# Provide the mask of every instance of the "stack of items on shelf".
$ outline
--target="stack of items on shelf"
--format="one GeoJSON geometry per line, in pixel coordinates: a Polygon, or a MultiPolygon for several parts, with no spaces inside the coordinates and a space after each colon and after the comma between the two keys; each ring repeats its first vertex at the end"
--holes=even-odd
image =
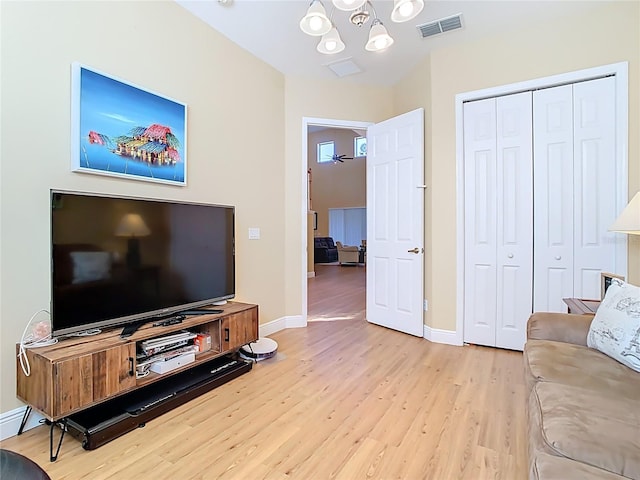
{"type": "Polygon", "coordinates": [[[211,348],[211,340],[209,335],[205,334],[198,334],[184,330],[179,332],[143,341],[138,344],[137,361],[137,378],[141,378],[146,376],[151,372],[162,374],[193,362],[195,361],[195,354],[201,352],[205,351],[211,348]],[[207,337],[208,339],[208,349],[207,346],[207,337]]]}

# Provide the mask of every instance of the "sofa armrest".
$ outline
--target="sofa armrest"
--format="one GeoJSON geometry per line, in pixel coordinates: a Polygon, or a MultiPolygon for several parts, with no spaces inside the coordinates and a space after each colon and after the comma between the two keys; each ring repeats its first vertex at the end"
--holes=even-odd
{"type": "Polygon", "coordinates": [[[527,325],[527,339],[550,340],[587,346],[587,337],[590,326],[593,319],[593,315],[582,315],[562,313],[536,312],[529,319],[527,325]]]}

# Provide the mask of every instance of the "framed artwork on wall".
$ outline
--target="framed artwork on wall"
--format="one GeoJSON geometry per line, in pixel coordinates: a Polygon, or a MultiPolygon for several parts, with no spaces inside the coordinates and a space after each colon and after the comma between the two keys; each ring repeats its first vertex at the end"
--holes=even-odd
{"type": "Polygon", "coordinates": [[[601,299],[604,299],[605,294],[613,279],[617,279],[625,282],[625,277],[621,275],[613,274],[611,273],[601,272],[601,299]]]}
{"type": "Polygon", "coordinates": [[[187,105],[89,68],[78,63],[72,63],[72,112],[71,139],[72,171],[90,173],[185,186],[187,181],[187,159],[186,146],[187,124],[187,105]]]}

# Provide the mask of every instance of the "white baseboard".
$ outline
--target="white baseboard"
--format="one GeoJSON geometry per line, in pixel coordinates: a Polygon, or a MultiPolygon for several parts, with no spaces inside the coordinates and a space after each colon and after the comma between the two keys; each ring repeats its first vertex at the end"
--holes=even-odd
{"type": "Polygon", "coordinates": [[[305,321],[301,315],[295,315],[293,316],[289,316],[285,317],[286,321],[286,328],[300,328],[305,327],[307,326],[307,322],[305,321]]]}
{"type": "MultiPolygon", "coordinates": [[[[17,435],[26,407],[19,407],[11,411],[0,414],[0,440],[4,440],[10,437],[17,435]]],[[[32,410],[32,411],[23,430],[26,431],[32,428],[39,426],[44,418],[38,413],[32,410]]]]}
{"type": "Polygon", "coordinates": [[[424,338],[435,343],[450,344],[448,345],[462,346],[463,344],[459,339],[456,331],[446,330],[433,328],[426,325],[424,325],[424,338]]]}
{"type": "Polygon", "coordinates": [[[296,328],[305,327],[307,323],[302,320],[302,316],[299,315],[295,316],[290,316],[282,317],[278,319],[259,325],[259,337],[265,337],[277,332],[283,330],[287,328],[296,328]]]}
{"type": "Polygon", "coordinates": [[[259,337],[266,337],[270,335],[286,328],[286,321],[285,317],[284,317],[259,325],[259,337]]]}

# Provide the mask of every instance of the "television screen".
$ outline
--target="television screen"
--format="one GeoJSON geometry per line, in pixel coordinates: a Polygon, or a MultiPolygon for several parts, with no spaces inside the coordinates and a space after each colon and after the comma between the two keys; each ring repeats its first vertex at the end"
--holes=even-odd
{"type": "Polygon", "coordinates": [[[234,207],[225,206],[121,197],[59,191],[51,191],[52,298],[50,303],[53,335],[62,335],[90,329],[121,325],[233,298],[235,293],[234,207]]]}

